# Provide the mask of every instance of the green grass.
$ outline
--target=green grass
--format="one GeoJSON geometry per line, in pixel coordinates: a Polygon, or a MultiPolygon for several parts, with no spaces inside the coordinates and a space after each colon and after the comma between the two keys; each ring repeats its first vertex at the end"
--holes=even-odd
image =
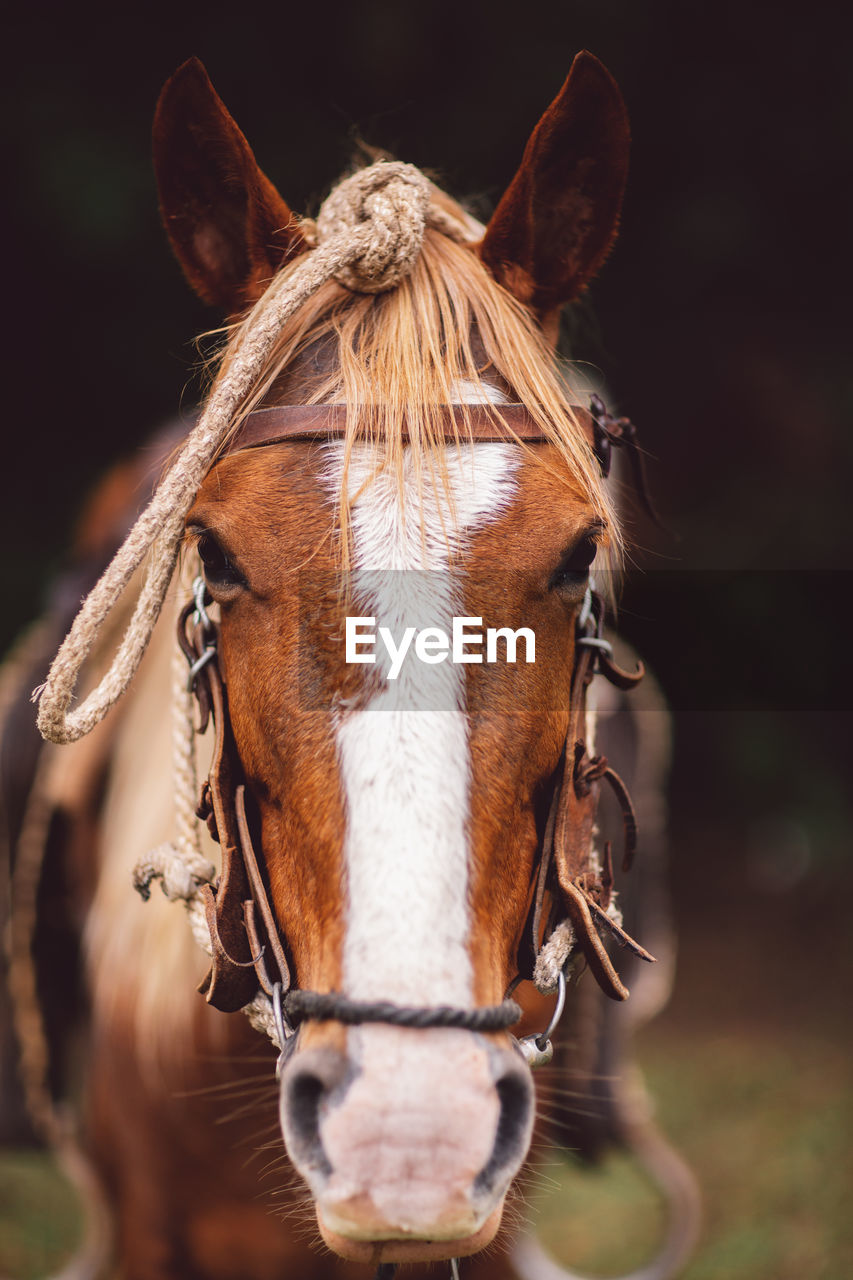
{"type": "MultiPolygon", "coordinates": [[[[648,1029],[643,1038],[641,1056],[661,1124],[699,1176],[704,1200],[704,1223],[699,1247],[683,1280],[849,1280],[853,1275],[853,1216],[850,1209],[853,1139],[849,1058],[841,1047],[796,1032],[770,1037],[743,1027],[737,1035],[687,1040],[664,1029],[648,1029]]],[[[526,1191],[537,1216],[543,1242],[557,1260],[594,1276],[611,1277],[651,1259],[663,1230],[663,1208],[656,1193],[628,1157],[617,1155],[592,1172],[566,1161],[551,1162],[540,1185],[526,1191]]]]}
{"type": "Polygon", "coordinates": [[[556,1157],[549,1161],[526,1197],[542,1243],[551,1256],[584,1272],[602,1276],[621,1275],[643,1259],[653,1255],[664,1226],[664,1209],[658,1196],[629,1158],[621,1154],[613,1154],[599,1167],[591,1170],[581,1166],[569,1157],[556,1157]]]}
{"type": "Polygon", "coordinates": [[[845,1048],[792,1028],[771,1038],[747,1031],[706,1041],[700,1058],[680,1062],[672,1043],[649,1036],[645,1058],[662,1121],[698,1173],[703,1186],[706,1222],[702,1247],[684,1280],[715,1280],[742,1276],[752,1280],[845,1280],[853,1275],[853,1217],[848,1203],[853,1185],[853,1117],[851,1113],[850,1060],[845,1048]]]}
{"type": "Polygon", "coordinates": [[[79,1235],[79,1211],[75,1193],[59,1171],[51,1157],[40,1152],[8,1150],[0,1154],[0,1276],[5,1280],[37,1280],[50,1274],[74,1251],[79,1235]]]}

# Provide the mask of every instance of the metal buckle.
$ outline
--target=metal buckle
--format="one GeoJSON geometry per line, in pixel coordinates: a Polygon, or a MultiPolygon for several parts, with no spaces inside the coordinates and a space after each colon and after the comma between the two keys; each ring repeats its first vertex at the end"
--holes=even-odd
{"type": "Polygon", "coordinates": [[[596,588],[594,581],[591,576],[577,620],[576,627],[576,646],[591,648],[612,657],[613,652],[611,643],[600,635],[601,625],[601,618],[596,616],[594,602],[596,588]]]}
{"type": "Polygon", "coordinates": [[[593,451],[599,463],[602,478],[607,479],[611,469],[613,438],[609,426],[613,419],[602,399],[597,394],[591,394],[590,399],[589,410],[593,425],[594,440],[593,445],[593,451]]]}

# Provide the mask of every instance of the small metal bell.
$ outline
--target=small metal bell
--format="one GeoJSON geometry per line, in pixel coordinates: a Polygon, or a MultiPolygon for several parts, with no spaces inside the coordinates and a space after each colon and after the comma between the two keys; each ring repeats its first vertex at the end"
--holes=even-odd
{"type": "Polygon", "coordinates": [[[545,1039],[541,1034],[522,1037],[517,1040],[517,1045],[522,1055],[531,1069],[548,1065],[553,1057],[553,1045],[550,1039],[545,1039]]]}

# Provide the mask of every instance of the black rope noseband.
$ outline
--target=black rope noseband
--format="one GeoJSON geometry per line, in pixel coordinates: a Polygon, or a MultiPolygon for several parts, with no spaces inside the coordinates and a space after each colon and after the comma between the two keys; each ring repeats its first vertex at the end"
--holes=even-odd
{"type": "Polygon", "coordinates": [[[291,1023],[295,1026],[304,1020],[325,1021],[337,1021],[349,1026],[365,1023],[384,1023],[397,1026],[421,1029],[432,1028],[455,1028],[478,1032],[496,1032],[505,1030],[518,1023],[523,1011],[515,1001],[508,999],[497,1005],[471,1009],[441,1005],[426,1007],[399,1005],[389,1001],[358,1001],[338,993],[320,993],[308,990],[296,989],[289,992],[282,1003],[291,1023]]]}

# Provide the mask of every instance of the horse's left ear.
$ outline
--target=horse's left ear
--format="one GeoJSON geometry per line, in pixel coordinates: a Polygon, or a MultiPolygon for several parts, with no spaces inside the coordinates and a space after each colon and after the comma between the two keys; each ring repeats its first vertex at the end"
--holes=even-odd
{"type": "Polygon", "coordinates": [[[498,281],[542,319],[578,295],[599,269],[615,240],[628,166],[630,131],[626,109],[617,85],[605,67],[587,51],[577,54],[561,91],[540,120],[528,142],[520,166],[490,222],[479,251],[483,260],[498,281]]]}

